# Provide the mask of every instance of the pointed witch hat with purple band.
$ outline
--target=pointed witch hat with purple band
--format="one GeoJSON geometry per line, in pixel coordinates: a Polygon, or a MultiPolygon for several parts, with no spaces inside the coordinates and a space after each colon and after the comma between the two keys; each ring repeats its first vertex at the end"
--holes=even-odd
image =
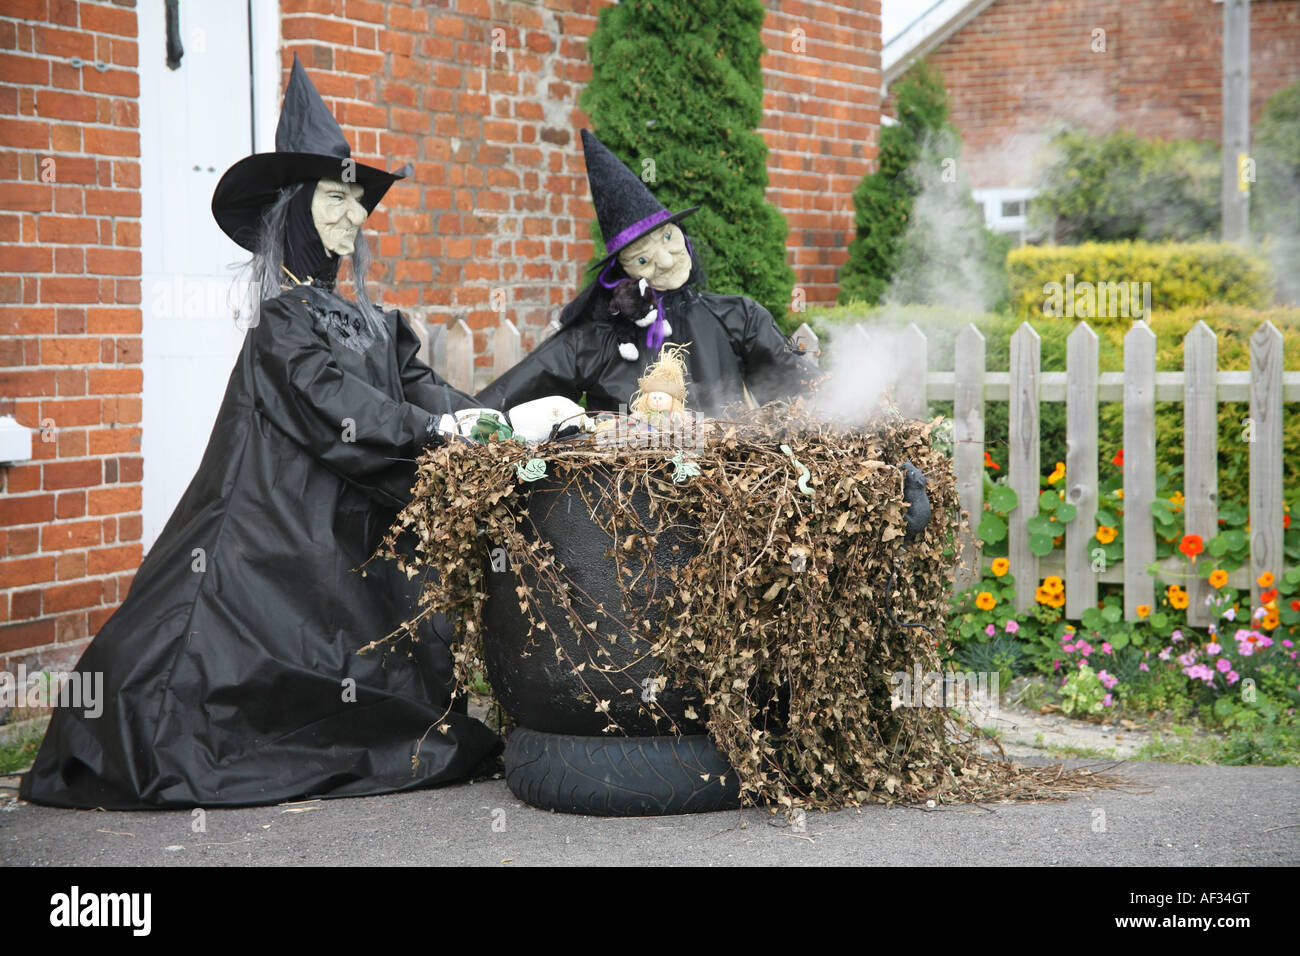
{"type": "Polygon", "coordinates": [[[653,195],[642,180],[589,131],[583,128],[581,135],[589,183],[597,218],[608,254],[599,262],[602,269],[625,247],[661,225],[679,220],[695,212],[700,207],[691,207],[676,213],[669,212],[653,195]]]}
{"type": "Polygon", "coordinates": [[[393,173],[351,160],[351,149],[336,119],[330,112],[295,54],[276,133],[275,152],[253,154],[235,163],[220,179],[212,200],[212,212],[220,228],[239,245],[254,253],[261,215],[284,187],[313,180],[330,179],[356,183],[364,189],[360,202],[370,214],[393,183],[410,175],[413,168],[408,164],[393,173]]]}

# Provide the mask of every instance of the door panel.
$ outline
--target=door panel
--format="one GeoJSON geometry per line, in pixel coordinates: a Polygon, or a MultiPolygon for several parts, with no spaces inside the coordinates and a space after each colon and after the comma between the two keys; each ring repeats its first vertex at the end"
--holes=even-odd
{"type": "MultiPolygon", "coordinates": [[[[163,0],[139,4],[141,93],[143,385],[143,545],[149,549],[197,469],[244,333],[235,320],[234,270],[250,257],[219,230],[210,212],[211,195],[219,178],[231,164],[252,151],[250,36],[248,4],[229,0],[182,0],[178,5],[184,54],[177,70],[167,69],[163,0]]],[[[278,74],[278,62],[266,66],[278,74]]]]}

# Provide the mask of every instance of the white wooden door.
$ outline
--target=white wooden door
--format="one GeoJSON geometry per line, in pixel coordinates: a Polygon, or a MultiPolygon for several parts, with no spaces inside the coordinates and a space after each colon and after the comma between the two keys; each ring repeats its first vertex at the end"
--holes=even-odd
{"type": "Polygon", "coordinates": [[[167,68],[164,2],[153,0],[139,5],[140,107],[142,194],[143,432],[143,545],[150,548],[198,467],[244,333],[233,315],[236,307],[246,308],[233,284],[237,268],[250,257],[219,230],[210,212],[211,195],[221,175],[234,162],[254,150],[254,124],[260,149],[268,149],[266,130],[273,130],[278,106],[278,4],[273,0],[182,0],[178,5],[184,54],[177,70],[167,68]]]}

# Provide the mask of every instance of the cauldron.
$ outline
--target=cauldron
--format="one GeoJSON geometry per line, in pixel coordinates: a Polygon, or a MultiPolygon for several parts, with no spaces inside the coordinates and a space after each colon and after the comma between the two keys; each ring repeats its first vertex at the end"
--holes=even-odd
{"type": "MultiPolygon", "coordinates": [[[[669,732],[670,718],[683,733],[705,733],[703,725],[685,716],[688,704],[702,710],[695,687],[667,687],[653,692],[654,704],[649,703],[651,681],[661,673],[645,639],[621,627],[616,634],[610,620],[594,610],[598,604],[623,623],[647,618],[654,624],[664,619],[663,601],[673,586],[665,574],[656,578],[650,573],[625,595],[611,554],[612,540],[588,509],[612,491],[613,475],[596,465],[573,477],[539,479],[529,490],[528,513],[538,534],[551,545],[553,555],[571,585],[568,595],[585,622],[597,621],[598,640],[575,631],[565,610],[553,602],[547,588],[539,588],[532,567],[519,567],[517,557],[494,550],[486,587],[484,648],[489,679],[498,702],[521,726],[547,733],[602,735],[610,721],[596,709],[591,695],[609,701],[609,714],[626,735],[656,735],[669,732]],[[547,628],[528,636],[529,618],[522,610],[516,589],[522,579],[532,590],[547,628]],[[587,664],[579,674],[572,673],[579,661],[587,664]],[[631,614],[622,613],[625,600],[630,604],[631,614]],[[610,656],[597,656],[596,647],[603,648],[610,656]],[[657,723],[647,711],[660,714],[657,723]],[[556,646],[564,652],[557,660],[556,646]]],[[[698,529],[678,525],[661,531],[649,514],[649,498],[643,488],[623,497],[647,527],[658,531],[654,554],[655,565],[661,569],[680,567],[699,553],[698,529]]]]}
{"type": "MultiPolygon", "coordinates": [[[[656,534],[655,565],[630,587],[619,580],[611,539],[590,512],[593,506],[616,507],[612,472],[595,464],[576,474],[546,477],[530,485],[527,511],[537,535],[549,544],[569,586],[567,595],[584,622],[597,622],[597,637],[574,631],[566,612],[537,581],[534,569],[494,547],[485,586],[484,653],[490,682],[497,700],[519,726],[509,735],[505,759],[507,782],[518,797],[541,808],[605,815],[637,815],[731,808],[740,805],[737,777],[709,739],[700,720],[685,717],[688,706],[699,716],[704,710],[695,686],[656,686],[664,677],[635,621],[662,622],[672,583],[663,570],[680,567],[700,552],[698,529],[680,524],[665,527],[649,513],[649,496],[643,488],[623,491],[622,506],[634,508],[644,525],[656,534]],[[547,629],[529,634],[529,620],[516,589],[523,580],[547,629]],[[608,702],[608,715],[597,708],[594,698],[608,702]],[[616,628],[610,616],[629,626],[616,628]],[[612,718],[619,730],[607,731],[612,718]]],[[[640,559],[624,563],[640,569],[640,559]]]]}

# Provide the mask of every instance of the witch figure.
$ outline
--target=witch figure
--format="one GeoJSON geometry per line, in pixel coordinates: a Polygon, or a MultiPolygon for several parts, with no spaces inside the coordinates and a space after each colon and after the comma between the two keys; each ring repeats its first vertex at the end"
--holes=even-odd
{"type": "Polygon", "coordinates": [[[791,399],[819,376],[816,366],[790,348],[769,312],[749,297],[707,293],[703,272],[680,222],[699,207],[670,213],[652,194],[641,179],[586,129],[581,133],[592,199],[608,254],[598,265],[598,276],[561,311],[559,330],[477,396],[484,406],[506,409],[541,396],[557,394],[576,400],[585,392],[588,411],[617,411],[628,406],[648,365],[656,359],[665,343],[689,346],[688,406],[713,417],[729,405],[743,402],[745,386],[759,403],[791,399]]]}
{"type": "Polygon", "coordinates": [[[128,596],[81,657],[78,671],[103,674],[105,706],[97,719],[67,708],[56,710],[34,766],[21,783],[22,798],[64,807],[128,809],[257,805],[310,796],[357,796],[412,789],[464,778],[499,749],[498,736],[449,701],[450,654],[431,628],[408,648],[358,655],[359,648],[391,632],[415,607],[412,584],[386,566],[359,571],[410,494],[416,456],[439,437],[441,417],[476,402],[442,382],[416,356],[420,342],[399,313],[373,307],[365,290],[366,247],[359,226],[405,169],[391,173],[355,162],[340,128],[295,57],[273,152],[246,157],[225,173],[211,204],[219,227],[253,254],[254,281],[261,301],[236,363],[200,468],[138,571],[128,596]],[[342,256],[351,255],[355,303],[335,291],[336,272],[342,256]]]}

